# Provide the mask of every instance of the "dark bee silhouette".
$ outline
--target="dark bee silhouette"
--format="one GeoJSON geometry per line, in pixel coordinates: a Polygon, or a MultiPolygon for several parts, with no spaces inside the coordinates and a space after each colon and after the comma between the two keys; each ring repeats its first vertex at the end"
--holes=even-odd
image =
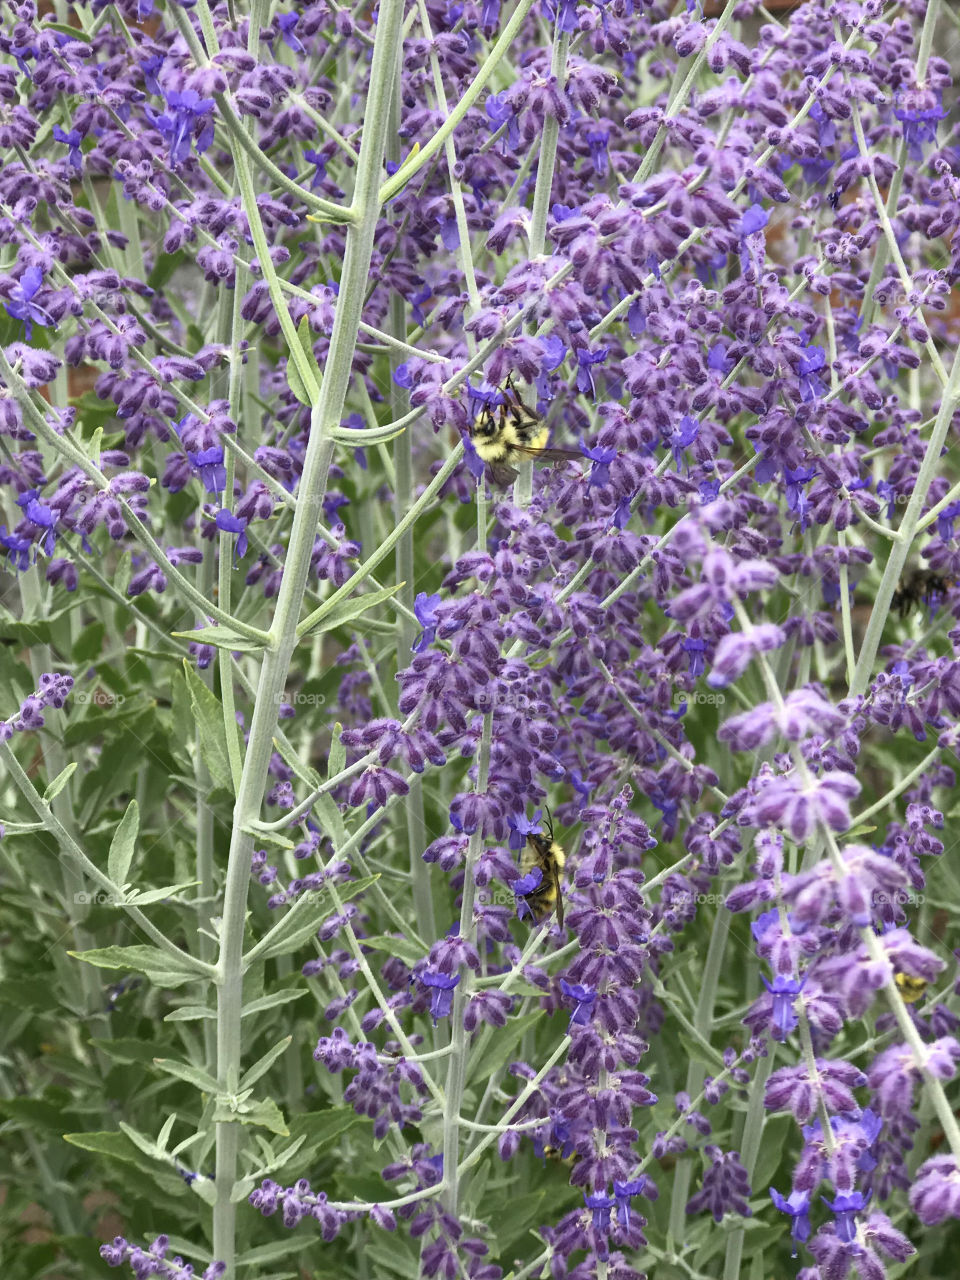
{"type": "Polygon", "coordinates": [[[525,458],[554,461],[571,460],[583,461],[583,455],[576,451],[545,447],[549,432],[543,417],[524,403],[509,378],[501,392],[502,402],[494,406],[486,404],[470,428],[470,436],[477,454],[488,467],[493,482],[503,487],[508,486],[516,477],[517,473],[512,464],[525,458]]]}
{"type": "Polygon", "coordinates": [[[930,569],[915,569],[905,576],[898,585],[891,602],[891,609],[901,617],[905,617],[916,607],[924,603],[933,604],[943,598],[954,584],[954,580],[930,569]]]}

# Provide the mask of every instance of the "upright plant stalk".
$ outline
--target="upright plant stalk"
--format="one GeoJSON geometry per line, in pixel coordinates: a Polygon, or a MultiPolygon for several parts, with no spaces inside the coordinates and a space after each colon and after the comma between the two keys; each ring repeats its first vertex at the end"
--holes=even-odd
{"type": "Polygon", "coordinates": [[[850,688],[851,697],[861,695],[866,691],[895,590],[912,547],[917,525],[931,485],[937,474],[942,449],[960,398],[960,348],[957,349],[940,406],[920,468],[896,538],[891,548],[861,647],[850,688]]]}
{"type": "MultiPolygon", "coordinates": [[[[311,411],[310,432],[288,551],[267,651],[260,672],[249,739],[235,806],[227,869],[217,975],[217,1079],[220,1092],[230,1095],[238,1089],[241,1064],[240,1028],[243,979],[243,934],[254,837],[247,832],[259,814],[266,786],[281,699],[297,637],[297,626],[334,446],[333,429],[339,425],[349,384],[380,207],[377,195],[388,129],[392,75],[402,15],[402,0],[384,0],[380,5],[353,206],[354,218],[348,230],[337,306],[322,386],[311,411]]],[[[213,1255],[226,1264],[226,1280],[234,1280],[236,1258],[236,1206],[230,1201],[237,1175],[238,1125],[223,1121],[216,1126],[216,1200],[213,1217],[213,1255]]],[[[254,235],[261,225],[247,156],[237,149],[233,156],[243,202],[254,235]]]]}

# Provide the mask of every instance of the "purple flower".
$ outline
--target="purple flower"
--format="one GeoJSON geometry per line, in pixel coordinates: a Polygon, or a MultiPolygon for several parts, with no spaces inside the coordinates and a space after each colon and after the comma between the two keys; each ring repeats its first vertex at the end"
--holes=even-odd
{"type": "Polygon", "coordinates": [[[804,980],[791,979],[778,974],[771,984],[764,975],[760,976],[772,998],[772,1033],[775,1040],[783,1042],[796,1027],[799,1019],[795,1009],[796,997],[803,988],[804,980]]]}
{"type": "Polygon", "coordinates": [[[171,166],[177,167],[190,156],[191,146],[194,142],[199,155],[213,142],[214,124],[211,114],[215,105],[213,98],[203,98],[192,88],[181,92],[171,91],[164,94],[168,111],[160,115],[146,106],[147,116],[158,130],[168,140],[171,166]]]}
{"type": "Polygon", "coordinates": [[[412,646],[412,651],[419,654],[432,645],[436,636],[436,631],[439,624],[438,609],[441,603],[441,595],[428,595],[422,591],[416,595],[414,603],[414,614],[424,629],[412,646]]]}
{"type": "Polygon", "coordinates": [[[820,398],[825,394],[825,388],[821,380],[817,377],[817,373],[826,366],[826,355],[822,348],[814,346],[807,346],[798,362],[798,370],[801,399],[805,404],[820,398]]]}
{"type": "Polygon", "coordinates": [[[236,545],[235,552],[237,558],[241,559],[245,556],[248,546],[246,531],[249,522],[246,518],[238,517],[224,508],[217,512],[215,521],[217,528],[223,532],[239,534],[236,545]]]}
{"type": "Polygon", "coordinates": [[[617,450],[613,448],[596,447],[590,448],[581,443],[580,450],[583,455],[591,461],[592,465],[590,469],[587,486],[605,488],[610,482],[610,465],[618,458],[617,450]]]}
{"type": "Polygon", "coordinates": [[[5,303],[5,308],[10,317],[24,321],[26,342],[31,342],[33,323],[44,327],[55,326],[55,321],[48,311],[33,300],[43,284],[43,270],[38,266],[31,266],[24,271],[20,279],[10,290],[10,301],[5,303]]]}
{"type": "Polygon", "coordinates": [[[700,424],[698,420],[685,414],[680,420],[679,424],[673,427],[664,437],[664,444],[670,447],[673,457],[675,468],[684,474],[688,471],[685,456],[685,450],[697,440],[700,432],[700,424]]]}
{"type": "Polygon", "coordinates": [[[904,125],[903,133],[912,161],[922,161],[924,144],[936,141],[937,123],[948,114],[942,107],[942,95],[939,90],[914,88],[898,91],[893,115],[904,125]]]}
{"type": "MultiPolygon", "coordinates": [[[[791,1237],[795,1243],[804,1243],[809,1239],[811,1231],[809,1213],[811,1198],[809,1191],[799,1190],[792,1190],[789,1196],[785,1197],[771,1186],[770,1195],[777,1209],[791,1217],[791,1237]]],[[[796,1247],[794,1248],[792,1257],[797,1257],[796,1247]]]]}
{"type": "Polygon", "coordinates": [[[30,552],[34,545],[31,539],[19,536],[13,533],[8,534],[4,525],[0,525],[0,544],[5,548],[8,562],[16,572],[24,572],[29,568],[30,560],[30,552]]]}
{"type": "Polygon", "coordinates": [[[65,132],[58,124],[53,126],[53,136],[56,141],[68,146],[69,150],[68,155],[69,161],[78,172],[82,171],[82,153],[80,149],[83,136],[76,128],[65,132]]]}
{"type": "Polygon", "coordinates": [[[212,446],[199,451],[187,451],[187,456],[192,466],[197,472],[207,492],[217,495],[223,492],[226,485],[226,469],[224,463],[224,452],[222,446],[212,446]]]}
{"type": "Polygon", "coordinates": [[[615,1198],[604,1193],[592,1194],[584,1193],[584,1201],[586,1206],[591,1212],[593,1229],[604,1234],[609,1233],[611,1212],[616,1204],[615,1198]]]}
{"type": "Polygon", "coordinates": [[[936,1225],[948,1218],[960,1218],[960,1169],[955,1155],[936,1155],[921,1164],[916,1174],[909,1196],[910,1207],[926,1227],[936,1225]]]}
{"type": "Polygon", "coordinates": [[[418,980],[422,985],[431,989],[432,993],[430,1011],[435,1027],[440,1018],[449,1016],[452,1010],[453,992],[461,980],[461,975],[451,975],[435,970],[428,969],[418,975],[418,980]]]}
{"type": "Polygon", "coordinates": [[[836,831],[844,831],[850,824],[849,802],[859,794],[862,785],[849,774],[831,770],[819,778],[812,778],[805,784],[793,775],[767,779],[750,808],[751,818],[759,825],[777,826],[788,832],[798,844],[811,838],[820,823],[836,831]]]}
{"type": "Polygon", "coordinates": [[[281,33],[282,42],[293,52],[297,54],[306,54],[306,49],[294,32],[300,15],[296,13],[279,14],[276,21],[281,33]]]}
{"type": "Polygon", "coordinates": [[[561,978],[561,989],[566,997],[576,1003],[576,1007],[570,1021],[570,1026],[576,1025],[585,1026],[590,1024],[593,1014],[594,1005],[597,998],[597,992],[586,986],[577,984],[571,984],[561,978]]]}
{"type": "Polygon", "coordinates": [[[857,1226],[856,1221],[857,1215],[864,1211],[870,1198],[870,1193],[865,1196],[855,1191],[848,1194],[837,1195],[832,1203],[821,1195],[821,1199],[836,1217],[836,1232],[839,1239],[845,1243],[851,1243],[856,1237],[857,1226]]]}
{"type": "Polygon", "coordinates": [[[609,159],[607,150],[611,135],[610,130],[604,129],[588,131],[585,135],[585,140],[590,150],[590,154],[594,172],[599,179],[605,177],[609,170],[609,159]]]}

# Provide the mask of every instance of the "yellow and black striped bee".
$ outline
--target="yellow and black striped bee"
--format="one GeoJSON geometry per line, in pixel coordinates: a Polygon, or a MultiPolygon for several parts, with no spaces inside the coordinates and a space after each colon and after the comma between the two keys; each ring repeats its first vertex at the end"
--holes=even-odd
{"type": "Polygon", "coordinates": [[[929,603],[939,597],[943,597],[954,584],[954,580],[930,569],[915,569],[901,580],[892,598],[891,609],[901,617],[905,617],[917,606],[925,602],[929,603]]]}
{"type": "Polygon", "coordinates": [[[564,851],[553,835],[552,819],[547,819],[547,835],[529,834],[521,855],[521,875],[526,878],[535,868],[540,870],[542,878],[538,886],[527,893],[518,895],[535,923],[542,923],[556,909],[558,926],[562,929],[564,922],[564,909],[559,877],[565,864],[564,851]]]}
{"type": "Polygon", "coordinates": [[[470,428],[471,441],[478,456],[487,466],[494,483],[505,488],[516,479],[517,473],[513,464],[528,458],[552,461],[583,460],[583,455],[577,451],[546,447],[549,430],[542,416],[525,404],[509,377],[500,394],[502,401],[498,405],[485,404],[470,428]]]}
{"type": "Polygon", "coordinates": [[[572,1167],[584,1157],[578,1152],[574,1151],[570,1155],[564,1156],[561,1149],[550,1146],[544,1146],[543,1153],[545,1159],[561,1163],[567,1167],[572,1167]]]}
{"type": "Polygon", "coordinates": [[[929,984],[925,979],[898,971],[894,975],[894,980],[899,991],[901,997],[906,1004],[914,1003],[920,1000],[929,984]]]}

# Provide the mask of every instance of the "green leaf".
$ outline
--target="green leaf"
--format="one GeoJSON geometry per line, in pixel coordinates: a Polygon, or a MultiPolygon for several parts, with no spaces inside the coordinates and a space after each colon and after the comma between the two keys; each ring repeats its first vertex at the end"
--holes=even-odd
{"type": "Polygon", "coordinates": [[[120,1038],[112,1040],[100,1038],[91,1038],[90,1043],[93,1047],[119,1062],[128,1063],[140,1063],[153,1065],[155,1051],[155,1047],[151,1042],[127,1038],[120,1038]]]}
{"type": "Polygon", "coordinates": [[[350,1106],[340,1106],[317,1112],[312,1112],[291,1116],[289,1123],[291,1136],[296,1138],[304,1135],[311,1149],[320,1148],[331,1144],[345,1132],[356,1125],[362,1123],[364,1118],[360,1116],[350,1106]]]}
{"type": "Polygon", "coordinates": [[[89,439],[83,442],[83,447],[89,459],[99,468],[102,449],[102,444],[104,432],[102,425],[97,426],[89,439]]]}
{"type": "Polygon", "coordinates": [[[62,1135],[65,1141],[76,1147],[134,1164],[140,1163],[138,1150],[127,1136],[118,1131],[103,1131],[89,1133],[67,1134],[62,1135]]]}
{"type": "Polygon", "coordinates": [[[328,759],[327,776],[328,780],[341,772],[346,764],[346,747],[341,743],[342,726],[339,722],[333,727],[331,744],[328,759]]]}
{"type": "Polygon", "coordinates": [[[282,1112],[272,1099],[265,1099],[260,1101],[232,1104],[222,1096],[218,1098],[213,1117],[214,1123],[237,1123],[265,1128],[269,1131],[283,1137],[290,1137],[282,1112]]]}
{"type": "Polygon", "coordinates": [[[216,1094],[218,1090],[217,1082],[207,1073],[200,1068],[188,1063],[183,1063],[173,1059],[161,1058],[154,1058],[153,1063],[160,1070],[183,1081],[208,1094],[216,1094]]]}
{"type": "Polygon", "coordinates": [[[80,42],[88,44],[91,42],[91,36],[85,32],[77,28],[64,23],[53,21],[46,21],[40,25],[40,30],[43,31],[51,30],[67,36],[80,42]]]}
{"type": "Polygon", "coordinates": [[[140,892],[136,891],[131,892],[124,898],[124,902],[131,905],[142,906],[169,899],[186,889],[194,887],[201,882],[197,880],[140,892]]]}
{"type": "Polygon", "coordinates": [[[544,1011],[540,1010],[509,1021],[506,1027],[498,1031],[489,1050],[480,1063],[475,1082],[480,1082],[494,1075],[507,1065],[514,1057],[524,1036],[545,1016],[544,1011]]]}
{"type": "Polygon", "coordinates": [[[99,621],[94,621],[85,624],[74,644],[72,650],[72,658],[75,663],[89,664],[101,654],[105,632],[105,625],[99,621]]]}
{"type": "Polygon", "coordinates": [[[303,1248],[303,1240],[298,1238],[283,1240],[277,1240],[250,1250],[238,1256],[236,1260],[237,1268],[256,1266],[262,1266],[303,1248]]]}
{"type": "Polygon", "coordinates": [[[65,767],[47,787],[43,794],[42,799],[49,803],[60,793],[67,784],[70,778],[76,770],[78,766],[78,762],[73,762],[65,767]]]}
{"type": "Polygon", "coordinates": [[[205,1006],[197,1005],[184,1005],[175,1009],[164,1017],[163,1022],[181,1022],[216,1018],[216,1011],[205,1006]]]}
{"type": "Polygon", "coordinates": [[[130,1140],[136,1146],[147,1155],[156,1159],[166,1159],[165,1142],[155,1141],[124,1122],[120,1121],[119,1128],[130,1140]]]}
{"type": "Polygon", "coordinates": [[[132,552],[128,549],[123,552],[118,563],[113,580],[113,586],[118,593],[125,596],[132,577],[132,552]]]}
{"type": "MultiPolygon", "coordinates": [[[[258,959],[262,960],[294,951],[313,936],[320,923],[336,909],[326,892],[322,889],[312,894],[310,899],[300,899],[310,904],[300,913],[296,913],[296,906],[279,925],[276,935],[258,959]],[[284,928],[290,920],[294,922],[284,928]]],[[[340,898],[344,903],[364,891],[380,877],[376,875],[348,884],[340,889],[340,898]]]]}
{"type": "MultiPolygon", "coordinates": [[[[417,963],[424,958],[423,950],[408,939],[381,935],[372,937],[363,937],[363,945],[371,947],[379,951],[383,951],[400,959],[411,968],[417,963]]],[[[541,996],[546,993],[538,991],[537,994],[541,996]]]]}
{"type": "Polygon", "coordinates": [[[282,990],[272,994],[261,997],[244,1006],[241,1011],[241,1018],[247,1017],[296,1000],[307,994],[305,990],[282,990]]]}
{"type": "Polygon", "coordinates": [[[295,842],[277,833],[263,828],[260,823],[253,821],[241,829],[246,833],[253,836],[258,841],[266,842],[285,849],[292,849],[296,847],[295,842]]]}
{"type": "Polygon", "coordinates": [[[64,1104],[57,1105],[53,1102],[40,1098],[14,1097],[16,1098],[0,1098],[0,1114],[24,1126],[28,1131],[39,1128],[61,1131],[64,1123],[64,1104]]]}
{"type": "Polygon", "coordinates": [[[317,797],[314,803],[314,814],[320,822],[324,832],[331,840],[335,848],[339,847],[346,842],[346,835],[343,817],[337,804],[327,792],[317,797]]]}
{"type": "Polygon", "coordinates": [[[114,945],[84,952],[68,951],[68,955],[100,968],[119,970],[131,970],[146,974],[155,985],[172,987],[197,979],[198,973],[188,962],[181,962],[160,949],[144,945],[134,945],[126,947],[114,945]]]}
{"type": "Polygon", "coordinates": [[[537,1227],[544,1221],[543,1212],[544,1202],[551,1193],[549,1188],[545,1187],[530,1193],[514,1196],[501,1205],[492,1220],[501,1256],[518,1252],[510,1246],[518,1246],[530,1230],[537,1227]]]}
{"type": "Polygon", "coordinates": [[[392,586],[362,595],[348,597],[342,600],[322,616],[319,621],[302,635],[314,635],[333,630],[355,620],[363,614],[392,597],[405,586],[405,581],[392,586]]]}
{"type": "Polygon", "coordinates": [[[178,250],[173,253],[157,253],[156,262],[147,279],[148,286],[156,290],[161,290],[177,269],[187,261],[187,256],[184,250],[178,250]]]}
{"type": "MultiPolygon", "coordinates": [[[[308,319],[305,315],[300,321],[297,331],[299,343],[308,364],[312,371],[318,390],[322,382],[322,375],[313,350],[313,341],[308,319]]],[[[292,351],[287,362],[286,374],[288,385],[299,402],[307,407],[312,407],[313,402],[301,377],[292,351]]]]}
{"type": "Polygon", "coordinates": [[[696,1061],[705,1065],[712,1071],[724,1069],[723,1059],[720,1053],[700,1043],[682,1031],[677,1033],[678,1042],[683,1047],[686,1060],[696,1061]]]}
{"type": "Polygon", "coordinates": [[[277,1044],[258,1060],[243,1076],[240,1081],[240,1089],[242,1090],[250,1087],[267,1072],[273,1064],[286,1050],[292,1042],[293,1036],[288,1036],[277,1044]]]}
{"type": "Polygon", "coordinates": [[[251,653],[261,652],[266,648],[267,636],[261,641],[250,638],[222,625],[216,625],[189,631],[170,633],[176,638],[183,638],[224,650],[251,653]]]}
{"type": "Polygon", "coordinates": [[[126,809],[111,842],[108,858],[108,873],[112,881],[121,888],[125,885],[134,854],[139,827],[139,808],[136,800],[132,799],[126,809]]]}
{"type": "Polygon", "coordinates": [[[191,663],[185,660],[183,664],[194,717],[197,725],[200,754],[207,766],[214,784],[230,792],[234,792],[233,779],[230,765],[222,705],[201,679],[191,663]]]}
{"type": "MultiPolygon", "coordinates": [[[[117,1131],[99,1131],[101,1132],[63,1134],[63,1139],[71,1145],[107,1158],[145,1170],[147,1157],[136,1147],[124,1133],[117,1131]]],[[[157,1190],[175,1196],[186,1194],[186,1185],[180,1176],[163,1167],[164,1162],[155,1161],[149,1165],[150,1177],[157,1190]]]]}

